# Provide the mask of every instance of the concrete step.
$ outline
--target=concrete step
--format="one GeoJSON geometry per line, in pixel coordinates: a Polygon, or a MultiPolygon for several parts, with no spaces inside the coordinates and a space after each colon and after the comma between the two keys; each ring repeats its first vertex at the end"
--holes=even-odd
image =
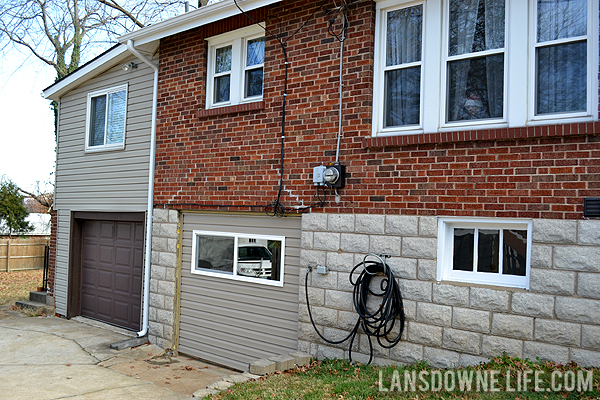
{"type": "Polygon", "coordinates": [[[29,312],[33,313],[37,315],[43,313],[47,315],[54,315],[54,307],[49,306],[44,303],[24,300],[25,301],[18,301],[15,303],[17,308],[18,306],[22,311],[29,312]]]}
{"type": "Polygon", "coordinates": [[[29,295],[29,300],[35,302],[46,304],[47,304],[47,292],[45,291],[31,291],[29,295]]]}

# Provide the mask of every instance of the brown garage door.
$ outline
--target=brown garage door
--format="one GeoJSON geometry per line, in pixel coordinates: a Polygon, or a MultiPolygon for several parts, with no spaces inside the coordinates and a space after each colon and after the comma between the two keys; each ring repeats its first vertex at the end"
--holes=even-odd
{"type": "Polygon", "coordinates": [[[125,222],[89,220],[82,223],[82,238],[81,315],[124,327],[136,330],[140,329],[140,311],[144,234],[144,227],[142,222],[125,222]]]}

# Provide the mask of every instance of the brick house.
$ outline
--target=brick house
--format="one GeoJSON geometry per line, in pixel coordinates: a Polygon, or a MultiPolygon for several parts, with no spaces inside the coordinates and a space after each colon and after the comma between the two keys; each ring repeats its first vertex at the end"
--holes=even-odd
{"type": "MultiPolygon", "coordinates": [[[[349,273],[369,253],[385,253],[402,289],[407,324],[401,342],[391,350],[374,346],[376,363],[428,361],[435,366],[469,365],[500,354],[600,366],[600,221],[595,211],[600,193],[600,126],[598,111],[598,2],[474,1],[361,1],[338,7],[332,2],[249,0],[238,2],[247,13],[242,15],[233,0],[225,0],[123,36],[119,41],[132,47],[156,48],[158,67],[151,273],[148,302],[149,339],[162,346],[175,346],[184,353],[243,370],[254,359],[299,349],[320,357],[347,357],[347,344],[329,345],[317,337],[306,312],[305,275],[312,309],[319,330],[332,339],[347,334],[355,322],[349,273]],[[328,171],[327,179],[339,180],[326,186],[313,168],[336,162],[346,167],[328,171]],[[326,275],[307,270],[318,265],[329,267],[326,275]]],[[[369,351],[367,338],[360,334],[353,348],[353,358],[366,362],[369,351]]]]}

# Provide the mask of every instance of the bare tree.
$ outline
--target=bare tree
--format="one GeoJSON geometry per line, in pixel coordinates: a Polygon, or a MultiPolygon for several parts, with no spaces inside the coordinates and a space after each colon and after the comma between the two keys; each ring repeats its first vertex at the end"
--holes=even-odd
{"type": "MultiPolygon", "coordinates": [[[[140,1],[126,0],[122,2],[115,0],[3,0],[0,4],[0,50],[6,51],[12,44],[26,49],[45,64],[54,68],[59,80],[76,69],[82,61],[82,54],[89,48],[100,43],[114,42],[117,36],[139,27],[176,15],[182,11],[184,0],[144,0],[140,1]]],[[[85,53],[85,60],[93,55],[91,51],[85,53]]]]}

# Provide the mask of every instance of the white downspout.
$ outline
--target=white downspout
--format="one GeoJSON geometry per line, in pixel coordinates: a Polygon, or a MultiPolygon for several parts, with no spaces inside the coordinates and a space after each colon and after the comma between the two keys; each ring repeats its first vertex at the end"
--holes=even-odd
{"type": "Polygon", "coordinates": [[[150,283],[151,257],[153,206],[154,185],[155,163],[156,141],[157,96],[158,90],[158,75],[159,71],[158,66],[135,49],[133,40],[128,40],[127,47],[130,52],[137,57],[154,70],[153,95],[151,129],[151,140],[149,169],[148,192],[147,214],[146,225],[146,239],[143,289],[142,324],[142,330],[136,333],[139,338],[148,334],[149,323],[149,305],[150,283]]]}

